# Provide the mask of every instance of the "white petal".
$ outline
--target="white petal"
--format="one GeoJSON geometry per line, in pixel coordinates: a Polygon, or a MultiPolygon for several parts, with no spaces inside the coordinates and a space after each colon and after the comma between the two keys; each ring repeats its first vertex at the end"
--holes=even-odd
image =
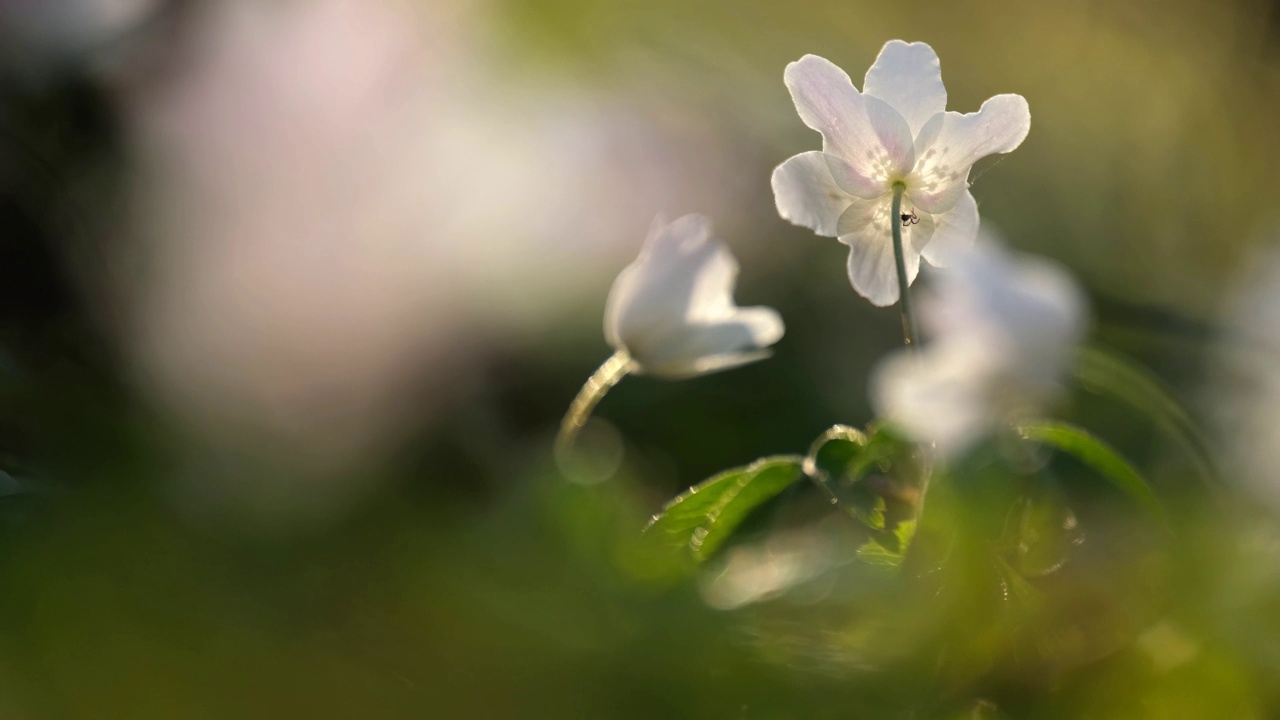
{"type": "Polygon", "coordinates": [[[690,304],[698,274],[707,262],[713,260],[717,249],[712,240],[710,221],[704,216],[691,214],[682,217],[667,225],[655,222],[637,259],[621,272],[613,284],[606,302],[604,329],[607,342],[616,349],[634,351],[633,345],[642,346],[660,342],[663,335],[682,324],[686,311],[690,304]]]}
{"type": "MultiPolygon", "coordinates": [[[[853,288],[874,305],[882,307],[894,304],[899,299],[899,288],[891,240],[868,237],[852,237],[846,241],[850,248],[848,263],[848,275],[853,288]]],[[[918,269],[918,258],[912,263],[913,254],[906,254],[908,282],[913,281],[918,269]]]]}
{"type": "Polygon", "coordinates": [[[966,190],[951,210],[933,216],[934,230],[931,239],[922,251],[922,255],[931,265],[945,267],[957,256],[972,247],[979,228],[979,215],[976,202],[971,193],[966,190]]]}
{"type": "Polygon", "coordinates": [[[784,332],[783,320],[775,310],[765,307],[736,308],[730,319],[716,323],[687,325],[666,343],[639,363],[638,373],[671,379],[675,379],[727,369],[767,358],[771,353],[766,348],[780,340],[784,332]]]}
{"type": "Polygon", "coordinates": [[[604,318],[604,334],[607,343],[616,350],[624,350],[624,345],[621,336],[623,313],[630,310],[632,301],[640,292],[644,285],[643,270],[633,263],[621,271],[611,287],[606,303],[604,318]]]}
{"type": "Polygon", "coordinates": [[[957,255],[947,273],[937,274],[933,294],[922,301],[920,318],[927,334],[946,344],[962,338],[980,338],[987,347],[1000,348],[1005,386],[1037,402],[1057,391],[1073,346],[1078,343],[1085,329],[1086,304],[1083,292],[1065,269],[1046,259],[1014,254],[991,242],[978,242],[971,250],[957,255]]]}
{"type": "Polygon", "coordinates": [[[742,324],[750,332],[753,345],[761,348],[770,346],[778,342],[784,335],[785,327],[781,317],[777,311],[771,308],[760,306],[739,308],[735,316],[735,321],[742,324]]]}
{"type": "Polygon", "coordinates": [[[605,312],[605,334],[612,347],[630,354],[640,373],[672,377],[688,376],[741,364],[767,356],[764,348],[781,338],[784,325],[776,312],[768,308],[738,308],[731,297],[739,267],[725,245],[712,238],[708,219],[691,214],[652,232],[638,258],[619,275],[610,293],[605,312]]]}
{"type": "MultiPolygon", "coordinates": [[[[915,165],[914,136],[902,115],[886,102],[878,98],[864,95],[863,99],[867,117],[875,137],[879,142],[879,148],[860,147],[863,151],[863,162],[868,164],[879,172],[876,178],[883,177],[889,179],[899,177],[910,171],[915,165]]],[[[857,156],[850,155],[844,158],[852,164],[858,164],[859,160],[857,156]]]]}
{"type": "Polygon", "coordinates": [[[1060,392],[1063,374],[1083,331],[1083,295],[1068,274],[1050,262],[1011,254],[984,238],[967,251],[955,254],[949,271],[933,275],[930,292],[921,298],[920,317],[929,342],[916,358],[892,358],[873,377],[871,392],[876,411],[917,440],[935,442],[941,454],[955,456],[998,423],[1021,414],[1037,413],[1060,392]]]}
{"type": "Polygon", "coordinates": [[[848,178],[837,172],[836,179],[846,191],[859,197],[873,197],[884,192],[894,178],[904,176],[915,165],[913,135],[907,123],[897,111],[881,100],[864,97],[854,86],[845,72],[825,59],[814,55],[807,55],[786,67],[784,78],[802,120],[811,128],[820,132],[824,139],[823,151],[848,163],[848,178]]]}
{"type": "Polygon", "coordinates": [[[709,255],[701,259],[694,275],[692,289],[683,318],[687,323],[711,323],[731,318],[737,311],[732,295],[739,270],[738,263],[724,244],[716,240],[710,240],[707,244],[709,255]]]}
{"type": "Polygon", "coordinates": [[[666,380],[679,380],[735,368],[763,360],[772,356],[772,350],[765,349],[754,351],[697,357],[692,360],[683,360],[663,365],[637,366],[632,374],[649,376],[666,380]]]}
{"type": "Polygon", "coordinates": [[[869,393],[872,404],[878,415],[915,440],[932,443],[944,458],[955,458],[990,430],[995,418],[989,401],[987,389],[989,357],[981,345],[968,342],[926,347],[918,356],[903,352],[890,356],[878,366],[871,376],[869,393]]]}
{"type": "Polygon", "coordinates": [[[792,157],[777,167],[773,172],[771,183],[779,216],[794,224],[809,228],[821,236],[836,237],[836,226],[840,216],[851,202],[851,197],[836,184],[823,153],[819,151],[810,151],[792,157]]]}
{"type": "Polygon", "coordinates": [[[823,152],[823,157],[828,167],[828,171],[839,189],[851,198],[870,199],[882,196],[891,190],[888,174],[874,173],[868,175],[864,174],[866,167],[860,168],[834,155],[823,152]]]}
{"type": "Polygon", "coordinates": [[[1072,346],[1078,342],[1085,328],[1086,304],[1083,292],[1067,270],[1047,258],[1014,254],[989,244],[978,249],[955,264],[977,299],[983,322],[998,326],[1018,349],[1019,372],[1032,384],[1056,385],[1055,375],[1064,368],[1072,346]]]}
{"type": "Polygon", "coordinates": [[[942,81],[939,60],[933,49],[924,42],[908,43],[901,40],[894,40],[885,44],[864,79],[863,95],[879,98],[894,108],[906,121],[914,138],[929,119],[945,110],[947,94],[942,81]]]}
{"type": "Polygon", "coordinates": [[[991,154],[1006,153],[1018,147],[1028,134],[1030,125],[1029,107],[1023,96],[1007,94],[996,96],[986,101],[978,112],[963,115],[952,112],[940,113],[929,120],[917,136],[918,155],[915,167],[908,181],[908,191],[912,200],[920,207],[931,213],[946,212],[956,203],[967,186],[969,170],[976,161],[991,154]]]}
{"type": "MultiPolygon", "coordinates": [[[[850,281],[856,291],[877,306],[889,306],[898,300],[899,292],[892,238],[892,223],[899,223],[904,241],[904,259],[909,283],[913,282],[918,272],[920,249],[927,245],[934,230],[934,220],[926,214],[917,213],[918,223],[902,226],[899,218],[890,219],[891,203],[889,197],[876,200],[855,200],[841,217],[838,225],[839,241],[850,246],[848,269],[850,281]]],[[[902,212],[908,214],[914,212],[912,208],[904,207],[902,212]]]]}

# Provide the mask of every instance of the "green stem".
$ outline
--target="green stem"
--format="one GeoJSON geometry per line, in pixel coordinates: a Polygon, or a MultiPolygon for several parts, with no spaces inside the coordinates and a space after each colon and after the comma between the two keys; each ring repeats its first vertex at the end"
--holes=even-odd
{"type": "Polygon", "coordinates": [[[911,306],[902,235],[901,208],[905,185],[900,182],[894,184],[890,224],[892,228],[892,237],[899,291],[899,304],[904,336],[904,343],[913,352],[918,346],[913,310],[911,306]]]}
{"type": "MultiPolygon", "coordinates": [[[[914,315],[910,300],[909,283],[907,276],[904,246],[902,235],[901,208],[905,185],[899,181],[893,187],[892,207],[890,220],[896,269],[899,291],[899,304],[904,340],[909,352],[917,352],[919,343],[916,331],[914,315]]],[[[923,474],[920,491],[920,495],[915,515],[918,532],[921,524],[934,470],[929,452],[925,451],[921,456],[923,474]]]]}
{"type": "Polygon", "coordinates": [[[571,448],[579,432],[586,423],[595,407],[610,389],[620,381],[633,367],[630,357],[626,352],[620,350],[605,361],[588,379],[572,403],[562,421],[555,445],[557,456],[561,456],[571,448]]]}

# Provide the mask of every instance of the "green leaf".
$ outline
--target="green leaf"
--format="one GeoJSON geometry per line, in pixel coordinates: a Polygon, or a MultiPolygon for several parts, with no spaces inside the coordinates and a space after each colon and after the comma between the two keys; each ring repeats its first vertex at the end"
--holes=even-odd
{"type": "Polygon", "coordinates": [[[1096,346],[1082,348],[1077,354],[1074,370],[1076,378],[1084,388],[1092,392],[1111,396],[1130,406],[1151,419],[1154,424],[1169,435],[1189,454],[1197,469],[1206,480],[1215,481],[1218,476],[1210,453],[1200,431],[1188,412],[1155,375],[1137,363],[1119,354],[1096,346]]]}
{"type": "Polygon", "coordinates": [[[1108,445],[1085,430],[1065,423],[1049,422],[1021,424],[1017,429],[1021,437],[1050,446],[1074,457],[1097,472],[1151,513],[1163,521],[1167,520],[1167,515],[1158,497],[1144,478],[1120,455],[1108,445]]]}
{"type": "Polygon", "coordinates": [[[913,451],[912,446],[882,427],[871,426],[866,433],[845,425],[836,425],[824,433],[812,445],[808,457],[812,470],[825,475],[829,481],[840,481],[846,485],[854,483],[875,467],[885,469],[895,460],[908,460],[913,451]]]}
{"type": "Polygon", "coordinates": [[[848,426],[836,425],[825,432],[812,443],[807,460],[812,472],[824,474],[829,477],[834,477],[840,474],[862,454],[868,442],[867,436],[861,431],[848,426]]]}
{"type": "Polygon", "coordinates": [[[915,519],[908,519],[900,522],[890,531],[877,533],[857,549],[858,558],[872,565],[889,566],[895,567],[901,565],[915,533],[917,523],[915,519]]]}
{"type": "Polygon", "coordinates": [[[1078,520],[1070,508],[1057,482],[1041,482],[1028,485],[1011,510],[1006,527],[1006,533],[1001,542],[1011,567],[1025,577],[1044,577],[1055,573],[1065,565],[1073,550],[1084,539],[1078,520]]]}
{"type": "Polygon", "coordinates": [[[670,546],[687,548],[698,562],[707,559],[724,543],[753,510],[776,496],[803,476],[804,458],[797,456],[777,456],[758,460],[750,465],[725,471],[691,488],[671,501],[652,519],[645,532],[670,546]]]}
{"type": "Polygon", "coordinates": [[[857,555],[860,560],[873,566],[896,567],[902,564],[904,554],[887,548],[876,539],[869,539],[858,548],[857,555]]]}
{"type": "Polygon", "coordinates": [[[1003,594],[1007,600],[1015,600],[1025,608],[1033,608],[1043,603],[1044,595],[1016,569],[1005,560],[997,556],[995,560],[997,570],[1001,580],[1003,594]]]}
{"type": "Polygon", "coordinates": [[[805,467],[816,484],[827,492],[833,503],[870,530],[871,538],[858,549],[858,556],[870,564],[895,566],[901,563],[914,533],[916,505],[916,488],[925,469],[916,455],[916,448],[882,427],[871,426],[866,433],[846,426],[836,425],[813,442],[805,467]]]}

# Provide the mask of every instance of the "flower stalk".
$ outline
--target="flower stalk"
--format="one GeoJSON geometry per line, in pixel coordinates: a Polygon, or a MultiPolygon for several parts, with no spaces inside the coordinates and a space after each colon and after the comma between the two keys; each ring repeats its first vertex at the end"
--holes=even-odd
{"type": "Polygon", "coordinates": [[[899,304],[905,345],[914,352],[919,345],[915,327],[914,316],[910,300],[909,287],[902,234],[901,210],[903,194],[906,188],[904,183],[898,182],[893,185],[893,193],[890,222],[899,293],[899,304]]]}
{"type": "Polygon", "coordinates": [[[557,457],[570,450],[580,431],[590,417],[591,413],[607,392],[632,370],[633,364],[629,354],[624,351],[618,351],[608,358],[587,380],[571,404],[562,421],[555,445],[557,457]]]}

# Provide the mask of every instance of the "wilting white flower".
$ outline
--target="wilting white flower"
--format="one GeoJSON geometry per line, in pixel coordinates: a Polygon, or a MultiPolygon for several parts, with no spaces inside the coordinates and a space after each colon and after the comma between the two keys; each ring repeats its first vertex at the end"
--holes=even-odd
{"type": "Polygon", "coordinates": [[[890,305],[899,298],[891,236],[891,205],[895,183],[905,187],[901,213],[912,218],[902,228],[908,281],[916,276],[921,255],[934,264],[944,264],[948,256],[972,244],[979,222],[976,202],[968,190],[968,174],[975,161],[992,154],[1010,152],[1021,144],[1029,131],[1030,117],[1026,99],[1009,93],[989,98],[976,113],[945,112],[947,97],[937,57],[930,45],[893,40],[885,45],[864,79],[863,93],[857,90],[846,73],[824,58],[809,54],[787,66],[784,78],[803,122],[823,135],[823,150],[802,153],[789,159],[773,171],[772,184],[779,213],[785,219],[850,246],[849,275],[853,288],[877,306],[890,305]]]}
{"type": "Polygon", "coordinates": [[[766,348],[781,339],[785,328],[778,312],[766,307],[737,308],[732,295],[739,267],[726,246],[712,237],[710,221],[702,215],[686,215],[665,226],[655,223],[637,260],[623,270],[612,286],[606,305],[604,328],[608,344],[631,357],[631,372],[671,378],[686,377],[733,367],[764,358],[769,354],[766,348]]]}
{"type": "Polygon", "coordinates": [[[932,341],[915,357],[905,351],[885,360],[871,377],[871,400],[879,414],[916,440],[934,443],[943,456],[956,456],[1001,422],[1039,411],[1062,391],[1061,381],[1084,330],[1086,310],[1084,294],[1066,270],[1046,259],[1016,255],[992,242],[983,241],[952,259],[952,267],[938,275],[931,292],[922,298],[921,317],[924,331],[932,341]]]}

